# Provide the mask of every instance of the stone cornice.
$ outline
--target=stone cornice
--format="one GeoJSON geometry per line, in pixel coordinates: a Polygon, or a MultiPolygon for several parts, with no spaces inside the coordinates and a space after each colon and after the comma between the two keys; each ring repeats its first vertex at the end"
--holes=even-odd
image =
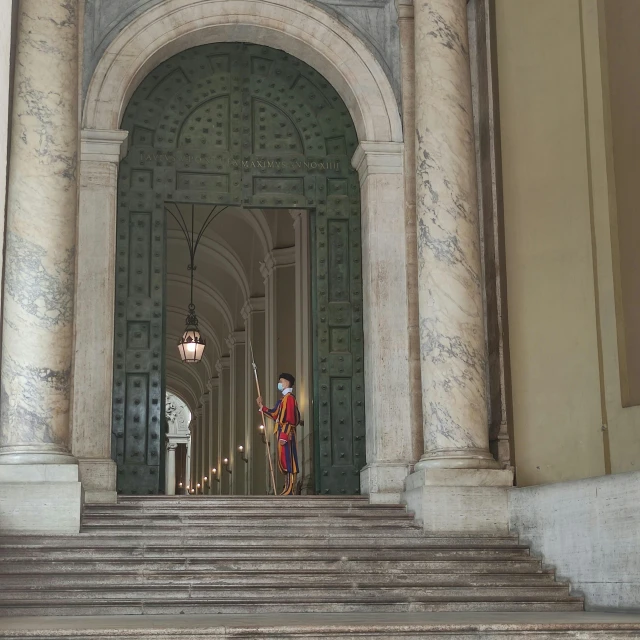
{"type": "Polygon", "coordinates": [[[236,331],[229,334],[225,341],[229,349],[233,349],[237,345],[245,343],[246,339],[246,331],[236,331]]]}
{"type": "Polygon", "coordinates": [[[247,300],[243,306],[241,310],[241,315],[246,322],[250,314],[257,312],[265,312],[265,297],[252,297],[247,300]]]}
{"type": "Polygon", "coordinates": [[[81,161],[118,163],[126,155],[128,148],[128,131],[122,130],[105,130],[81,129],[81,161]]]}
{"type": "Polygon", "coordinates": [[[265,282],[272,274],[276,268],[281,267],[291,266],[295,265],[295,246],[292,247],[280,248],[273,250],[265,256],[264,262],[260,263],[260,270],[265,282]]]}
{"type": "Polygon", "coordinates": [[[413,0],[396,0],[396,7],[398,15],[398,20],[413,20],[414,16],[414,7],[413,0]]]}
{"type": "Polygon", "coordinates": [[[217,362],[215,366],[216,370],[220,375],[224,369],[229,369],[230,365],[230,357],[228,356],[222,356],[217,362]]]}

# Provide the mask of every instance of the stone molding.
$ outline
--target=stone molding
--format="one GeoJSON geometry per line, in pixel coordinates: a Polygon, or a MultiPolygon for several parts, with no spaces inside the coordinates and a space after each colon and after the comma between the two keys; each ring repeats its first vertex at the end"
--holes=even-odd
{"type": "Polygon", "coordinates": [[[81,129],[81,157],[82,161],[95,162],[102,162],[117,163],[125,157],[128,149],[128,131],[120,130],[109,130],[81,129]]]}
{"type": "Polygon", "coordinates": [[[413,0],[396,0],[396,8],[398,15],[398,21],[405,20],[414,20],[414,7],[413,0]]]}
{"type": "Polygon", "coordinates": [[[221,356],[223,357],[219,358],[215,366],[216,371],[220,374],[221,374],[224,369],[229,369],[230,367],[230,357],[228,356],[221,356]]]}
{"type": "Polygon", "coordinates": [[[266,307],[265,298],[263,297],[254,297],[248,299],[243,306],[241,310],[241,314],[243,318],[246,322],[251,314],[254,313],[264,312],[266,307]]]}
{"type": "Polygon", "coordinates": [[[246,343],[246,333],[243,329],[242,331],[235,331],[229,334],[225,341],[229,349],[233,349],[236,345],[240,345],[246,343]]]}
{"type": "Polygon", "coordinates": [[[396,142],[380,142],[362,141],[358,146],[352,158],[352,166],[355,168],[359,175],[361,186],[370,175],[392,175],[402,174],[404,167],[404,144],[396,142]]]}
{"type": "Polygon", "coordinates": [[[209,391],[213,391],[213,389],[217,389],[219,386],[220,379],[216,376],[217,377],[211,377],[208,381],[207,383],[207,387],[209,391]]]}
{"type": "Polygon", "coordinates": [[[266,255],[263,262],[260,265],[260,270],[266,284],[267,279],[273,274],[274,270],[280,267],[295,266],[296,257],[295,246],[283,248],[275,249],[266,255]]]}

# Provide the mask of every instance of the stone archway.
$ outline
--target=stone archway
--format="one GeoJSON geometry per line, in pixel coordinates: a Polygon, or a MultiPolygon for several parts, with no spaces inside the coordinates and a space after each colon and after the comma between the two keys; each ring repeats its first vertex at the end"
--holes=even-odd
{"type": "Polygon", "coordinates": [[[212,42],[241,41],[274,46],[301,59],[322,74],[333,86],[348,108],[360,142],[351,162],[360,175],[362,214],[363,322],[365,338],[365,369],[367,464],[362,473],[362,491],[378,501],[398,501],[413,458],[411,429],[409,416],[407,312],[404,217],[402,135],[399,111],[390,83],[370,50],[336,19],[314,5],[297,0],[217,1],[170,0],[146,11],[132,21],[107,48],[91,80],[84,108],[80,208],[78,239],[76,342],[96,345],[93,351],[76,351],[74,370],[73,452],[79,458],[81,474],[86,490],[92,499],[114,499],[115,469],[110,459],[111,391],[114,336],[112,322],[114,308],[115,236],[117,163],[125,151],[126,134],[118,129],[127,102],[143,78],[162,61],[187,48],[212,42]],[[103,307],[107,300],[106,310],[96,315],[95,309],[103,307]]]}

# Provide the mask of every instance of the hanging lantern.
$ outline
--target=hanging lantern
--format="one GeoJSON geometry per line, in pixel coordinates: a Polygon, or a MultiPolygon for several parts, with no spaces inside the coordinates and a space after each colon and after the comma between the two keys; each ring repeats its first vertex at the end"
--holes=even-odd
{"type": "Polygon", "coordinates": [[[194,273],[196,269],[195,262],[196,251],[201,239],[207,228],[218,215],[228,208],[228,205],[215,205],[209,212],[204,223],[196,235],[195,230],[195,206],[191,205],[190,226],[175,202],[169,206],[165,205],[165,211],[171,215],[178,224],[186,239],[189,252],[190,261],[186,268],[190,273],[190,300],[185,330],[177,345],[183,363],[197,363],[201,361],[207,342],[198,329],[198,320],[195,313],[195,307],[193,303],[194,273]]]}
{"type": "Polygon", "coordinates": [[[178,348],[181,359],[184,363],[196,363],[200,361],[203,355],[206,344],[206,340],[201,334],[198,328],[198,321],[195,312],[195,306],[190,302],[189,309],[189,313],[186,319],[186,328],[181,338],[178,342],[178,348]]]}

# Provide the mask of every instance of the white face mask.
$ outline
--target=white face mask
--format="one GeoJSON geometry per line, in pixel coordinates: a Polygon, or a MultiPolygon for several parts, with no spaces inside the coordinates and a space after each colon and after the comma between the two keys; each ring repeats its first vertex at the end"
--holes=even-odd
{"type": "Polygon", "coordinates": [[[278,385],[278,389],[281,393],[284,389],[283,383],[279,382],[278,385]]]}

